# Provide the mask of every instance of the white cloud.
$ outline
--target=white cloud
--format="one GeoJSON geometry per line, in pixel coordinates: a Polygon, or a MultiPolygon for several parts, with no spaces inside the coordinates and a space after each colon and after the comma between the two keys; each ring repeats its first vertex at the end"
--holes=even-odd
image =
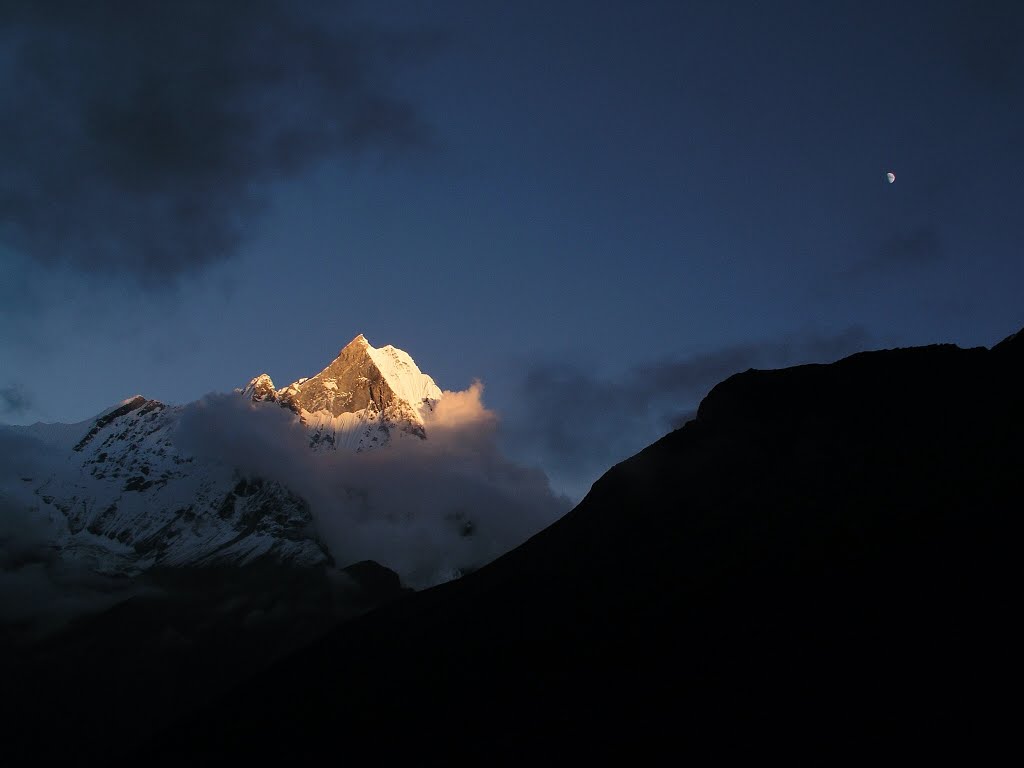
{"type": "Polygon", "coordinates": [[[545,473],[512,462],[497,449],[498,417],[482,403],[483,386],[477,382],[463,392],[447,392],[429,417],[426,440],[397,440],[385,449],[356,453],[342,451],[310,452],[307,435],[290,412],[269,404],[251,404],[236,395],[210,395],[185,410],[175,439],[184,450],[235,466],[242,471],[280,482],[310,503],[319,534],[340,566],[370,558],[398,572],[404,582],[419,589],[488,563],[558,518],[569,508],[569,500],[553,493],[545,473]]]}

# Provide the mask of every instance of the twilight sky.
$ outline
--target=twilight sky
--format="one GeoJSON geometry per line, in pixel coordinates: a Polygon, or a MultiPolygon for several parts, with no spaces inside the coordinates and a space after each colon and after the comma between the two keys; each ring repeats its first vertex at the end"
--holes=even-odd
{"type": "Polygon", "coordinates": [[[135,392],[174,403],[239,386],[265,370],[279,386],[318,371],[356,334],[404,349],[445,389],[463,389],[480,377],[511,454],[546,469],[558,489],[578,496],[601,471],[678,424],[715,382],[734,371],[840,357],[860,349],[941,341],[987,346],[1024,325],[1022,258],[1024,138],[1024,14],[1019,3],[474,1],[310,3],[0,2],[0,422],[78,421],[135,392]]]}

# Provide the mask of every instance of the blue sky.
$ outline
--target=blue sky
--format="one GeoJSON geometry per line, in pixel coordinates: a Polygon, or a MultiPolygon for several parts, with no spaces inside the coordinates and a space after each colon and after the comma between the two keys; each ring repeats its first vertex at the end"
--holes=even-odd
{"type": "Polygon", "coordinates": [[[300,11],[269,1],[252,4],[246,17],[185,7],[175,16],[100,2],[87,18],[75,4],[54,2],[48,16],[26,7],[0,12],[0,45],[10,120],[0,132],[5,171],[0,176],[0,421],[79,420],[135,392],[175,403],[230,389],[265,370],[280,385],[318,371],[356,334],[405,349],[443,388],[462,389],[480,377],[488,404],[503,416],[510,452],[544,467],[559,486],[576,495],[606,466],[660,436],[729,370],[837,357],[862,348],[948,341],[987,346],[1024,325],[1021,192],[1024,14],[1012,3],[460,2],[304,5],[300,11]],[[160,45],[141,46],[152,26],[160,45]]]}

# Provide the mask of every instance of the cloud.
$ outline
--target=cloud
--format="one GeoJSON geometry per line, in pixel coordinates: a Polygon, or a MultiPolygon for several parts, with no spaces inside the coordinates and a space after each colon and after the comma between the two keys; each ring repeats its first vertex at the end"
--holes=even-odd
{"type": "Polygon", "coordinates": [[[356,453],[341,451],[310,452],[307,434],[291,413],[273,404],[251,404],[236,395],[210,395],[184,411],[174,440],[180,449],[280,483],[309,502],[319,534],[340,566],[370,558],[398,572],[406,584],[422,588],[476,568],[514,547],[568,511],[570,501],[553,493],[545,473],[512,462],[497,449],[498,419],[482,402],[483,386],[477,383],[464,392],[447,392],[426,423],[428,440],[397,439],[386,449],[356,453]]]}
{"type": "Polygon", "coordinates": [[[172,3],[143,3],[118,0],[91,3],[59,0],[43,3],[5,4],[0,10],[0,80],[7,119],[0,121],[0,242],[43,264],[65,263],[82,270],[132,276],[155,286],[233,255],[269,183],[291,177],[332,156],[357,153],[372,147],[407,148],[425,143],[428,135],[414,108],[389,86],[388,71],[412,50],[425,50],[425,41],[391,35],[358,21],[345,3],[256,0],[242,4],[188,0],[172,3]]]}
{"type": "Polygon", "coordinates": [[[596,375],[581,365],[566,363],[535,365],[527,371],[520,386],[519,409],[509,414],[507,446],[512,456],[532,456],[544,466],[557,486],[581,496],[604,471],[692,418],[701,399],[718,382],[735,373],[751,368],[773,368],[802,363],[831,361],[866,347],[869,335],[860,327],[852,327],[838,334],[772,342],[736,345],[681,359],[660,360],[643,363],[613,377],[596,375]]]}
{"type": "Polygon", "coordinates": [[[10,386],[0,387],[0,412],[4,415],[20,415],[29,411],[32,407],[32,399],[29,393],[21,387],[17,385],[8,385],[10,386]]]}

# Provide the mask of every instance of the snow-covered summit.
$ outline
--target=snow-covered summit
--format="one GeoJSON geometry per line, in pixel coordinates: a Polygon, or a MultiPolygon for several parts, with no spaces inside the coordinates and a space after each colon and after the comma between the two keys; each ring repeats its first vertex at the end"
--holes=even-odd
{"type": "Polygon", "coordinates": [[[276,391],[272,380],[269,375],[263,373],[252,379],[242,391],[243,396],[254,401],[272,401],[276,400],[276,391]]]}
{"type": "Polygon", "coordinates": [[[317,447],[347,448],[359,451],[388,444],[395,437],[415,436],[422,439],[426,437],[425,418],[442,396],[442,392],[430,376],[420,370],[409,354],[391,345],[378,349],[373,347],[362,333],[342,348],[328,366],[312,377],[304,378],[276,390],[269,376],[264,373],[251,380],[243,390],[243,396],[255,402],[274,402],[295,412],[310,431],[311,446],[317,447]]]}

